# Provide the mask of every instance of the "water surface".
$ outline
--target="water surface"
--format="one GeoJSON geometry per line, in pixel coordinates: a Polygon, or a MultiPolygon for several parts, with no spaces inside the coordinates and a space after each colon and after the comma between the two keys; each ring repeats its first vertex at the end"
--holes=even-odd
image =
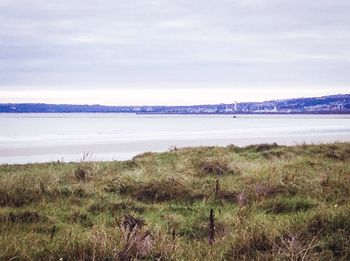
{"type": "Polygon", "coordinates": [[[240,146],[259,143],[272,142],[288,145],[304,143],[313,143],[343,141],[350,141],[350,115],[238,115],[236,119],[229,115],[154,115],[83,113],[55,113],[51,114],[29,113],[27,114],[0,114],[0,163],[21,163],[55,161],[59,160],[70,161],[79,161],[85,152],[93,153],[93,160],[124,160],[146,151],[165,151],[174,146],[223,145],[234,144],[240,146]]]}

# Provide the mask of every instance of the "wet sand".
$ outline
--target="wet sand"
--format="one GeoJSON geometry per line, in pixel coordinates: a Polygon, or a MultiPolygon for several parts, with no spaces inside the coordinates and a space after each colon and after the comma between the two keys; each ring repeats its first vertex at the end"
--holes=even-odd
{"type": "Polygon", "coordinates": [[[341,142],[350,142],[350,132],[349,134],[337,135],[328,134],[318,135],[313,135],[298,137],[272,137],[240,138],[224,139],[172,140],[158,140],[119,142],[85,144],[62,145],[30,147],[24,148],[14,148],[0,149],[0,163],[5,163],[12,164],[17,163],[40,162],[55,161],[59,160],[67,162],[72,161],[80,161],[84,152],[92,153],[91,160],[127,160],[138,154],[149,151],[156,152],[166,151],[175,146],[179,148],[183,147],[198,146],[213,146],[217,145],[222,146],[233,144],[237,146],[244,146],[252,144],[267,143],[271,143],[276,142],[281,145],[296,145],[304,143],[318,143],[341,142]]]}

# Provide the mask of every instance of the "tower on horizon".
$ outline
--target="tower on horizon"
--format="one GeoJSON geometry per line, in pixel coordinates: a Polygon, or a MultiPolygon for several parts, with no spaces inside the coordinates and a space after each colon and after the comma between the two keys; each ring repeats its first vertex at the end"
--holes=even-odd
{"type": "Polygon", "coordinates": [[[235,100],[234,107],[234,112],[237,112],[238,106],[237,100],[236,102],[235,100]]]}

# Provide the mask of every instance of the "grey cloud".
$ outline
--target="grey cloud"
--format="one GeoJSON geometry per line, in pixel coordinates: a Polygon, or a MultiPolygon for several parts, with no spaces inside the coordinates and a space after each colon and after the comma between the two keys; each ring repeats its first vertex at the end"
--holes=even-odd
{"type": "Polygon", "coordinates": [[[256,84],[267,85],[271,84],[320,85],[328,86],[349,84],[350,76],[345,72],[350,70],[350,2],[342,0],[327,1],[323,0],[293,1],[281,0],[259,1],[261,0],[173,1],[166,0],[140,1],[115,0],[93,1],[2,0],[0,4],[0,86],[31,86],[36,85],[55,86],[62,84],[85,86],[100,84],[117,88],[127,82],[144,82],[149,85],[155,82],[208,82],[252,85],[256,84]]]}

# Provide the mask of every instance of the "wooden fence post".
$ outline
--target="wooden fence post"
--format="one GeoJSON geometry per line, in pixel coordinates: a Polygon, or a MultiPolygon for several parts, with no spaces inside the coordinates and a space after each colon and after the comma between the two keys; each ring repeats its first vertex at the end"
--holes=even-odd
{"type": "Polygon", "coordinates": [[[172,237],[174,241],[176,237],[176,234],[175,227],[172,232],[172,237]]]}
{"type": "Polygon", "coordinates": [[[218,198],[219,198],[219,192],[220,188],[219,179],[217,179],[216,182],[215,193],[215,197],[218,198]]]}
{"type": "Polygon", "coordinates": [[[214,217],[214,210],[212,209],[210,210],[209,225],[209,236],[208,234],[209,243],[212,244],[214,243],[215,230],[214,217]]]}
{"type": "Polygon", "coordinates": [[[53,237],[55,236],[56,230],[56,225],[55,225],[51,228],[50,235],[50,239],[52,242],[53,237]]]}

